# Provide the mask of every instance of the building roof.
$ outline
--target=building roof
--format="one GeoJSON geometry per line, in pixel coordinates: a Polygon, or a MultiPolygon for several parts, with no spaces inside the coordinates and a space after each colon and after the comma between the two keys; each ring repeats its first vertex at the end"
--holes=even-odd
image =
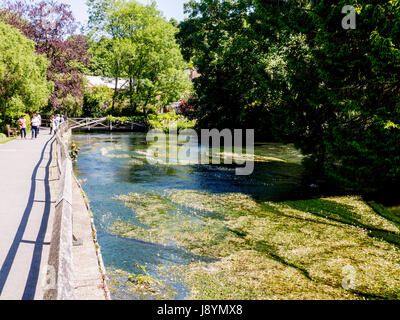
{"type": "MultiPolygon", "coordinates": [[[[112,89],[115,89],[115,79],[113,78],[104,77],[96,76],[86,76],[88,86],[93,87],[98,87],[105,86],[112,89]]],[[[119,78],[118,81],[118,90],[125,90],[129,88],[129,80],[123,78],[119,78]]]]}

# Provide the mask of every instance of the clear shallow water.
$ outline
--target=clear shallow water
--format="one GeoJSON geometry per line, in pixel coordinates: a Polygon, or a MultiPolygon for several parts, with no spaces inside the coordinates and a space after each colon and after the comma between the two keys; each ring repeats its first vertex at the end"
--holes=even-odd
{"type": "MultiPolygon", "coordinates": [[[[251,196],[258,201],[279,201],[302,198],[307,195],[301,183],[302,174],[301,155],[291,146],[279,144],[256,144],[255,151],[256,155],[285,161],[274,161],[256,162],[254,173],[250,176],[236,176],[234,165],[150,165],[144,159],[149,147],[145,142],[146,138],[144,134],[130,133],[99,133],[97,134],[74,134],[73,139],[81,148],[78,160],[74,167],[75,172],[90,200],[90,204],[93,211],[104,262],[111,275],[113,299],[153,299],[154,296],[143,293],[133,292],[124,286],[129,274],[141,273],[137,266],[144,266],[151,277],[166,280],[174,294],[167,298],[184,299],[189,292],[180,279],[173,279],[160,272],[160,267],[172,267],[189,264],[195,261],[207,261],[207,257],[196,256],[184,248],[178,246],[172,242],[161,245],[153,242],[115,236],[110,229],[117,220],[140,227],[145,230],[149,227],[141,223],[133,209],[114,197],[133,193],[145,196],[150,194],[162,198],[172,190],[192,190],[214,194],[239,193],[251,196]],[[119,279],[112,272],[116,270],[120,270],[119,279]]],[[[175,205],[169,208],[170,203],[165,200],[156,202],[158,207],[164,205],[169,214],[193,216],[193,211],[182,205],[175,205]]],[[[169,223],[168,228],[174,228],[169,223]]],[[[179,225],[179,218],[175,221],[179,225]]]]}

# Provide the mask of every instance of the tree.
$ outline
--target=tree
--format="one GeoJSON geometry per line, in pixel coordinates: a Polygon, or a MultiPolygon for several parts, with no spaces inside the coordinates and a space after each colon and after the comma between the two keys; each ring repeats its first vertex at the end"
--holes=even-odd
{"type": "Polygon", "coordinates": [[[190,89],[190,82],[184,72],[186,65],[175,39],[175,34],[177,30],[173,25],[162,18],[160,12],[156,10],[155,4],[144,6],[135,1],[89,1],[90,11],[94,14],[89,20],[96,23],[92,28],[93,35],[99,30],[98,25],[103,26],[108,34],[110,58],[109,65],[116,80],[122,75],[129,79],[129,89],[127,93],[132,115],[141,107],[144,114],[150,105],[156,105],[163,106],[180,99],[184,93],[190,89]]]}
{"type": "Polygon", "coordinates": [[[281,49],[281,56],[284,61],[283,69],[287,75],[279,88],[284,89],[286,102],[274,111],[280,121],[274,121],[274,126],[284,123],[279,130],[293,139],[296,145],[306,156],[305,164],[314,179],[328,179],[341,188],[366,192],[390,189],[399,184],[400,172],[397,164],[400,159],[399,137],[399,107],[400,97],[398,88],[399,50],[400,39],[398,30],[400,13],[398,2],[383,4],[379,1],[370,1],[363,3],[356,1],[326,1],[321,0],[312,5],[299,1],[289,1],[282,15],[270,15],[273,11],[271,3],[257,1],[258,17],[265,26],[261,33],[274,21],[282,26],[289,38],[282,35],[282,31],[273,33],[281,40],[276,42],[281,49]],[[357,11],[357,29],[345,30],[342,25],[343,17],[342,8],[351,4],[357,11]],[[290,45],[289,39],[296,39],[297,46],[290,45]]]}
{"type": "Polygon", "coordinates": [[[34,112],[46,104],[53,88],[53,83],[47,81],[46,73],[49,63],[44,55],[38,55],[35,51],[35,43],[24,36],[16,29],[0,21],[0,108],[1,120],[8,121],[19,117],[20,113],[25,112],[34,112]]]}
{"type": "Polygon", "coordinates": [[[82,67],[88,63],[90,57],[87,53],[87,38],[83,36],[74,35],[77,28],[76,22],[68,5],[50,0],[45,0],[37,3],[28,3],[23,1],[7,2],[3,5],[4,10],[0,14],[0,20],[14,26],[35,42],[37,53],[46,55],[50,63],[48,70],[48,79],[54,82],[55,89],[49,100],[51,109],[66,112],[72,115],[78,115],[82,103],[83,85],[83,75],[81,71],[82,67]]]}
{"type": "Polygon", "coordinates": [[[99,76],[106,77],[114,77],[115,73],[113,69],[113,64],[109,63],[114,59],[113,52],[113,45],[111,40],[105,37],[103,37],[96,41],[90,40],[89,46],[88,50],[92,57],[87,67],[86,73],[89,75],[99,76]]]}
{"type": "Polygon", "coordinates": [[[104,116],[108,112],[109,112],[112,105],[113,94],[113,90],[105,86],[99,86],[91,89],[87,89],[83,97],[83,111],[82,116],[87,117],[96,117],[96,118],[104,116]]]}
{"type": "Polygon", "coordinates": [[[123,61],[123,53],[121,50],[120,41],[117,39],[110,39],[104,36],[100,40],[96,40],[92,39],[90,47],[89,52],[92,56],[92,58],[88,66],[88,74],[97,75],[95,76],[113,77],[115,81],[115,84],[113,97],[111,111],[112,112],[114,111],[117,98],[119,93],[118,91],[120,78],[127,76],[123,69],[122,63],[123,61]]]}
{"type": "Polygon", "coordinates": [[[227,128],[256,128],[259,138],[271,138],[271,122],[270,111],[273,99],[269,96],[267,102],[264,97],[274,91],[267,85],[271,82],[266,71],[266,65],[269,59],[268,52],[256,44],[260,37],[250,25],[250,19],[255,14],[252,10],[253,2],[244,0],[232,1],[203,0],[205,1],[190,1],[185,6],[185,11],[190,17],[182,22],[177,37],[187,61],[192,61],[201,76],[193,81],[198,100],[193,102],[200,106],[199,119],[199,126],[205,128],[215,127],[220,129],[227,128]]]}
{"type": "Polygon", "coordinates": [[[317,67],[315,72],[319,75],[320,87],[315,96],[315,102],[322,105],[321,112],[327,115],[326,123],[321,138],[324,154],[318,158],[313,157],[314,162],[317,161],[324,174],[348,187],[375,190],[393,188],[400,184],[400,169],[398,165],[400,158],[400,80],[400,3],[396,1],[385,2],[369,0],[368,3],[356,1],[340,1],[333,6],[333,1],[319,1],[314,9],[313,21],[320,31],[315,37],[315,43],[318,50],[313,51],[313,58],[317,67]],[[355,30],[344,30],[339,22],[344,18],[341,9],[346,5],[351,5],[357,10],[357,25],[355,30]]]}
{"type": "Polygon", "coordinates": [[[311,1],[295,0],[281,1],[241,0],[235,1],[202,0],[189,2],[185,8],[190,17],[181,23],[178,38],[184,51],[185,58],[192,61],[202,75],[194,82],[200,108],[200,126],[235,127],[244,126],[257,129],[259,139],[263,130],[286,142],[294,142],[306,157],[307,172],[312,174],[312,179],[327,179],[342,187],[360,191],[394,188],[400,184],[400,170],[398,165],[400,158],[399,80],[400,54],[400,1],[331,1],[327,0],[311,1]],[[342,7],[352,5],[357,11],[357,29],[344,29],[342,7]],[[263,116],[255,119],[254,115],[261,111],[263,116]]]}

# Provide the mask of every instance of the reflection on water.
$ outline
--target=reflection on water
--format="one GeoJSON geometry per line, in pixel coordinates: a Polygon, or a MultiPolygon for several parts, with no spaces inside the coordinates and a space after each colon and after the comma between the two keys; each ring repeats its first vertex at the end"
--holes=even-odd
{"type": "Polygon", "coordinates": [[[268,143],[255,145],[256,162],[253,174],[249,176],[235,176],[235,165],[197,165],[147,164],[146,157],[149,147],[144,134],[114,134],[75,134],[73,140],[80,145],[81,150],[78,161],[75,165],[75,171],[90,200],[91,208],[95,215],[95,220],[105,265],[111,273],[113,299],[155,299],[155,295],[139,294],[133,290],[126,289],[122,284],[125,280],[118,279],[112,271],[121,270],[129,274],[138,273],[137,265],[144,266],[150,277],[161,279],[171,287],[172,294],[167,298],[184,299],[188,292],[183,283],[160,272],[164,267],[182,266],[199,261],[205,261],[211,258],[196,254],[179,245],[177,238],[171,234],[194,229],[195,223],[203,225],[202,208],[194,210],[184,204],[206,196],[211,206],[214,200],[213,196],[239,194],[260,201],[279,201],[304,197],[306,189],[301,186],[302,171],[301,162],[302,157],[292,146],[268,143]],[[130,237],[120,235],[130,233],[130,237]]]}

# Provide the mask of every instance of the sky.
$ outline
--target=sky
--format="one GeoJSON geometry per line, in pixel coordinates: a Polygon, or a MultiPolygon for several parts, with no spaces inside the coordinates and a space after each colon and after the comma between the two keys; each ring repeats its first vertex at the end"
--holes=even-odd
{"type": "MultiPolygon", "coordinates": [[[[159,10],[163,12],[164,16],[169,20],[170,18],[174,18],[179,21],[184,20],[183,5],[188,0],[156,0],[159,10]]],[[[86,0],[55,0],[58,2],[64,3],[70,5],[76,19],[82,26],[87,22],[88,16],[86,2],[86,0]]],[[[151,0],[136,0],[144,4],[152,3],[151,0]]]]}

